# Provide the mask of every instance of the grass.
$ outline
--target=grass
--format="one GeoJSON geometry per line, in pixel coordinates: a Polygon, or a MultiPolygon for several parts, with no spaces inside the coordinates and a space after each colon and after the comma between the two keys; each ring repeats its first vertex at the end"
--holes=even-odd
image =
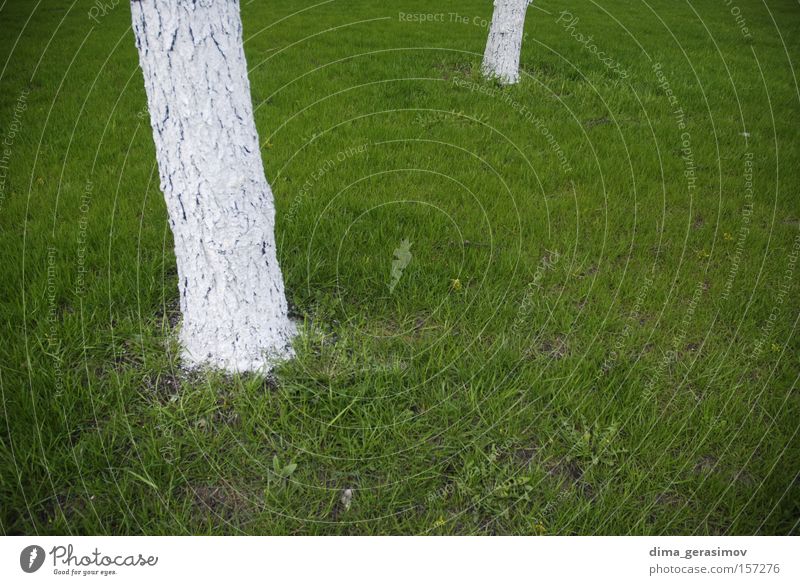
{"type": "Polygon", "coordinates": [[[749,39],[723,2],[609,1],[575,7],[571,29],[559,3],[544,0],[529,11],[520,85],[506,89],[482,80],[478,72],[492,3],[475,0],[438,2],[441,21],[409,22],[400,13],[431,13],[430,2],[276,0],[243,4],[245,47],[267,174],[276,196],[279,252],[291,305],[304,324],[295,359],[265,378],[181,371],[174,340],[177,292],[175,264],[126,3],[90,19],[91,1],[33,3],[7,0],[0,9],[0,129],[6,142],[0,214],[0,398],[0,530],[7,534],[408,534],[797,534],[800,519],[797,259],[800,231],[797,56],[800,43],[800,14],[794,1],[738,1],[749,39]],[[412,256],[390,290],[394,253],[406,239],[412,256]],[[591,44],[615,61],[602,62],[591,44]]]}

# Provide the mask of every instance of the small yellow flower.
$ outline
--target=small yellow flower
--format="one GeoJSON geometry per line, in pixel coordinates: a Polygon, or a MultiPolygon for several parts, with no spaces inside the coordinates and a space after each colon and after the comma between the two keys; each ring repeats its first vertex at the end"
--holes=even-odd
{"type": "Polygon", "coordinates": [[[730,233],[726,232],[725,232],[723,236],[726,241],[729,241],[733,240],[733,237],[730,233]]]}
{"type": "Polygon", "coordinates": [[[772,343],[771,346],[772,351],[776,353],[780,352],[782,351],[782,347],[779,345],[775,343],[772,343]]]}
{"type": "Polygon", "coordinates": [[[460,279],[456,278],[451,280],[451,289],[455,291],[459,291],[462,289],[462,285],[460,279]]]}
{"type": "Polygon", "coordinates": [[[710,257],[710,253],[703,249],[704,250],[698,250],[696,253],[697,258],[700,259],[705,259],[710,257]]]}

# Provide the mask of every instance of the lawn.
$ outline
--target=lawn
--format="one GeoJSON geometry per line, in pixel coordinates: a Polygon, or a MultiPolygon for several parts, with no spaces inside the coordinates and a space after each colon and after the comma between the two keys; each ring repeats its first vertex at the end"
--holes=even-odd
{"type": "Polygon", "coordinates": [[[798,340],[800,277],[800,92],[794,65],[800,57],[800,11],[795,0],[722,0],[561,3],[543,0],[528,11],[520,84],[506,89],[481,78],[479,69],[492,9],[491,1],[259,0],[241,2],[246,52],[266,174],[276,197],[278,251],[292,311],[302,326],[294,358],[265,377],[181,370],[175,336],[180,320],[175,262],[127,3],[0,0],[0,332],[0,532],[11,534],[797,534],[800,520],[800,344],[798,340]]]}

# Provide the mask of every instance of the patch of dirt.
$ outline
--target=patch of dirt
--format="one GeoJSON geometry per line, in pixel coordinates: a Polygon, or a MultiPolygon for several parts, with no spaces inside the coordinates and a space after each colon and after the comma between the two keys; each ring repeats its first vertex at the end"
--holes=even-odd
{"type": "Polygon", "coordinates": [[[522,466],[528,466],[533,461],[539,450],[538,445],[534,444],[521,447],[513,451],[512,458],[516,463],[522,466]]]}
{"type": "Polygon", "coordinates": [[[181,388],[181,379],[177,372],[159,372],[154,376],[147,372],[142,378],[142,388],[154,396],[159,403],[166,404],[172,400],[177,396],[181,388]]]}
{"type": "Polygon", "coordinates": [[[745,488],[751,488],[756,485],[756,479],[747,471],[742,469],[733,474],[733,482],[745,488]]]}
{"type": "Polygon", "coordinates": [[[269,374],[270,375],[265,376],[262,386],[262,388],[266,393],[270,393],[278,390],[279,386],[279,382],[277,378],[273,375],[269,374]]]}
{"type": "Polygon", "coordinates": [[[541,353],[546,355],[553,359],[561,359],[567,355],[568,350],[566,342],[566,338],[562,335],[558,335],[554,338],[550,339],[545,339],[540,346],[539,349],[541,353]]]}
{"type": "Polygon", "coordinates": [[[682,504],[681,498],[676,494],[668,492],[664,492],[656,496],[651,506],[646,500],[642,499],[641,503],[644,509],[650,508],[647,517],[650,523],[656,523],[662,517],[669,517],[673,514],[672,510],[678,509],[682,504]]]}
{"type": "Polygon", "coordinates": [[[706,455],[701,457],[697,464],[696,464],[694,468],[694,472],[704,474],[710,473],[714,471],[717,465],[718,461],[714,456],[706,455]]]}
{"type": "Polygon", "coordinates": [[[655,505],[659,506],[663,506],[672,508],[676,508],[680,506],[682,502],[680,498],[676,494],[668,492],[665,492],[658,495],[655,499],[655,505]]]}
{"type": "Polygon", "coordinates": [[[74,516],[83,514],[87,510],[88,504],[88,500],[84,497],[67,493],[56,494],[48,499],[41,510],[36,513],[36,521],[40,528],[45,528],[60,516],[62,515],[67,522],[74,516]]]}
{"type": "Polygon", "coordinates": [[[568,486],[574,487],[580,493],[582,497],[590,501],[594,500],[596,494],[593,486],[585,480],[584,471],[578,462],[564,458],[558,458],[545,461],[544,466],[549,476],[556,480],[561,491],[568,486]]]}
{"type": "Polygon", "coordinates": [[[236,426],[240,423],[240,418],[234,406],[232,394],[226,390],[222,390],[218,395],[216,401],[216,408],[211,416],[212,422],[218,425],[223,425],[236,426]]]}
{"type": "Polygon", "coordinates": [[[611,120],[604,116],[598,118],[587,120],[584,124],[587,129],[597,126],[601,125],[610,124],[611,120]]]}
{"type": "Polygon", "coordinates": [[[128,368],[137,368],[143,365],[143,360],[140,349],[131,342],[129,341],[123,341],[122,346],[118,351],[114,351],[112,347],[113,357],[112,361],[113,361],[115,368],[121,369],[128,368]]]}
{"type": "Polygon", "coordinates": [[[191,484],[185,488],[185,496],[191,500],[194,510],[200,515],[213,514],[226,520],[230,520],[252,510],[258,503],[255,498],[251,498],[242,491],[234,488],[225,482],[205,485],[195,485],[191,484]]]}
{"type": "Polygon", "coordinates": [[[544,466],[548,474],[552,477],[561,481],[566,481],[571,484],[575,484],[581,480],[583,476],[583,471],[577,462],[562,458],[550,459],[544,462],[544,466]]]}
{"type": "Polygon", "coordinates": [[[177,327],[181,320],[180,303],[178,297],[167,302],[156,310],[155,315],[156,320],[167,326],[168,329],[173,330],[177,327]]]}

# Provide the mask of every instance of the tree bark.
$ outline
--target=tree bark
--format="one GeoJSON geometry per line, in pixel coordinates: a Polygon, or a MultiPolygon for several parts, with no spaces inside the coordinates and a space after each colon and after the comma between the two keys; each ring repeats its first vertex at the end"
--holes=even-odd
{"type": "Polygon", "coordinates": [[[502,84],[516,84],[519,80],[519,65],[526,12],[528,7],[532,0],[495,0],[493,15],[483,61],[482,70],[485,76],[498,79],[502,84]]]}
{"type": "Polygon", "coordinates": [[[277,261],[274,231],[275,213],[273,195],[265,177],[255,125],[242,38],[242,28],[238,0],[131,0],[133,29],[144,79],[160,177],[174,239],[179,281],[182,322],[179,337],[186,366],[208,366],[235,372],[267,370],[276,360],[291,356],[290,342],[296,330],[288,317],[282,274],[277,261]]]}

